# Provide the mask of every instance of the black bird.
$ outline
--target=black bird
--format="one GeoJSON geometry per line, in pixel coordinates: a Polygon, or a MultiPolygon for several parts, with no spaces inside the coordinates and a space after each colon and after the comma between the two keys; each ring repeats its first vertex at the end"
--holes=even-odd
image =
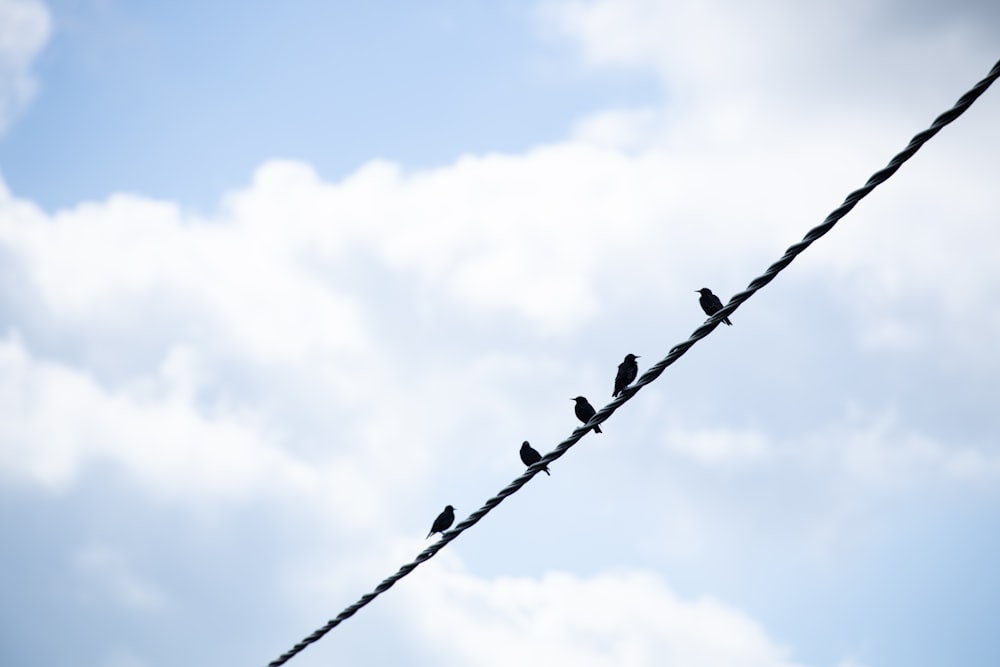
{"type": "MultiPolygon", "coordinates": [[[[523,463],[529,467],[540,461],[542,457],[538,451],[531,447],[528,441],[524,441],[520,449],[520,457],[523,463]]],[[[540,469],[550,476],[550,473],[546,465],[540,469]]]]}
{"type": "Polygon", "coordinates": [[[638,374],[638,367],[636,361],[639,357],[633,354],[627,354],[623,362],[618,366],[618,370],[614,385],[613,397],[617,397],[630,384],[634,381],[638,374]]]}
{"type": "Polygon", "coordinates": [[[451,505],[447,505],[434,521],[426,539],[431,537],[435,533],[442,533],[450,527],[454,521],[455,517],[454,513],[454,509],[451,505]]]}
{"type": "MultiPolygon", "coordinates": [[[[595,415],[596,411],[590,404],[585,397],[579,396],[571,400],[575,400],[575,413],[579,420],[585,424],[589,422],[591,418],[595,415]]],[[[595,433],[603,433],[600,427],[595,425],[593,429],[595,433]]]]}
{"type": "MultiPolygon", "coordinates": [[[[699,302],[704,312],[710,317],[723,308],[723,305],[719,297],[713,294],[709,288],[703,288],[695,291],[700,294],[699,302]]],[[[726,317],[721,320],[727,325],[732,326],[731,321],[726,317]]]]}

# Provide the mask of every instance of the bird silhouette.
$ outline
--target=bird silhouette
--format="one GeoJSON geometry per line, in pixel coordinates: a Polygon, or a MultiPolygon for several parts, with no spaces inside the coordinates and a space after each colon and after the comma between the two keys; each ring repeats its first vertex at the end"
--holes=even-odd
{"type": "Polygon", "coordinates": [[[454,509],[451,505],[447,505],[434,521],[426,539],[430,538],[435,533],[442,533],[450,527],[454,521],[455,517],[454,513],[454,509]]]}
{"type": "MultiPolygon", "coordinates": [[[[531,447],[528,441],[524,441],[520,449],[520,458],[525,465],[529,467],[539,462],[542,457],[538,451],[531,447]]],[[[546,465],[540,469],[550,476],[550,473],[546,465]]]]}
{"type": "MultiPolygon", "coordinates": [[[[579,396],[573,399],[569,399],[575,401],[575,413],[579,420],[585,424],[589,422],[591,418],[595,415],[596,411],[590,404],[585,397],[579,396]]],[[[593,429],[595,433],[602,433],[601,427],[595,425],[593,429]]]]}
{"type": "Polygon", "coordinates": [[[630,384],[634,381],[638,374],[638,367],[636,361],[639,357],[633,354],[627,354],[624,360],[618,367],[618,371],[615,379],[613,397],[617,397],[630,384]]]}
{"type": "MultiPolygon", "coordinates": [[[[704,288],[695,291],[700,294],[699,302],[704,312],[710,317],[723,308],[723,305],[718,296],[714,295],[709,288],[704,288]]],[[[722,319],[722,322],[729,326],[733,326],[731,322],[727,317],[722,319]]]]}

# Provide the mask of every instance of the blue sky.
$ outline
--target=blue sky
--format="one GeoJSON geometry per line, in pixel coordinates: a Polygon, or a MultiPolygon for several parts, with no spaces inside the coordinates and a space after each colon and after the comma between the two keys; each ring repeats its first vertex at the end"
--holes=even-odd
{"type": "MultiPolygon", "coordinates": [[[[756,276],[990,69],[997,59],[997,8],[990,3],[757,3],[624,0],[378,5],[0,1],[0,317],[0,570],[0,663],[19,667],[267,664],[421,550],[431,521],[446,503],[463,518],[522,471],[516,450],[525,438],[545,453],[576,427],[569,398],[582,393],[599,407],[609,400],[616,366],[631,351],[644,371],[703,321],[694,290],[707,285],[726,299],[756,276]]],[[[511,664],[850,667],[998,664],[1000,450],[997,231],[1000,97],[992,90],[731,319],[568,454],[447,549],[290,664],[506,665],[511,664]]]]}
{"type": "Polygon", "coordinates": [[[221,190],[242,183],[259,164],[276,156],[306,160],[327,178],[340,178],[374,156],[397,160],[414,167],[446,163],[463,153],[521,150],[564,135],[566,127],[583,110],[648,101],[660,97],[654,78],[640,72],[590,73],[576,63],[566,42],[546,37],[531,3],[374,4],[361,8],[342,3],[215,3],[195,10],[184,4],[66,2],[53,5],[54,38],[35,66],[38,78],[51,83],[2,146],[8,181],[48,207],[68,206],[125,189],[211,208],[221,190]],[[190,163],[191,150],[213,157],[190,163]]]}

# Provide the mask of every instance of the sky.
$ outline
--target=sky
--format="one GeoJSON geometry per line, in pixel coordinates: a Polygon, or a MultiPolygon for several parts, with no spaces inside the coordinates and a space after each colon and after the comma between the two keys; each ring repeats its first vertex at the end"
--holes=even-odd
{"type": "MultiPolygon", "coordinates": [[[[707,286],[728,301],[988,72],[1000,55],[1000,5],[984,2],[655,0],[504,0],[494,3],[234,3],[0,0],[0,532],[0,664],[12,667],[133,667],[266,665],[421,552],[434,517],[450,503],[461,520],[521,473],[520,442],[547,453],[578,426],[570,397],[584,394],[598,408],[610,401],[616,366],[631,352],[645,371],[704,321],[694,290],[707,286]]],[[[994,666],[1000,662],[1000,410],[1000,267],[994,258],[1000,237],[1000,90],[991,90],[768,286],[579,444],[455,542],[288,664],[496,666],[514,664],[778,667],[994,666]]]]}

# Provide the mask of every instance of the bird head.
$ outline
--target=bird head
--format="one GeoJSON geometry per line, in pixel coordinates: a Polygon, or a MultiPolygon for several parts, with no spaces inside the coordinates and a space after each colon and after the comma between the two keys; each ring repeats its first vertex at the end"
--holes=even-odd
{"type": "Polygon", "coordinates": [[[635,355],[630,353],[626,355],[625,360],[628,361],[634,361],[640,357],[639,355],[635,355]]]}
{"type": "Polygon", "coordinates": [[[694,291],[704,296],[707,295],[712,294],[711,290],[708,288],[703,288],[694,291]]]}

